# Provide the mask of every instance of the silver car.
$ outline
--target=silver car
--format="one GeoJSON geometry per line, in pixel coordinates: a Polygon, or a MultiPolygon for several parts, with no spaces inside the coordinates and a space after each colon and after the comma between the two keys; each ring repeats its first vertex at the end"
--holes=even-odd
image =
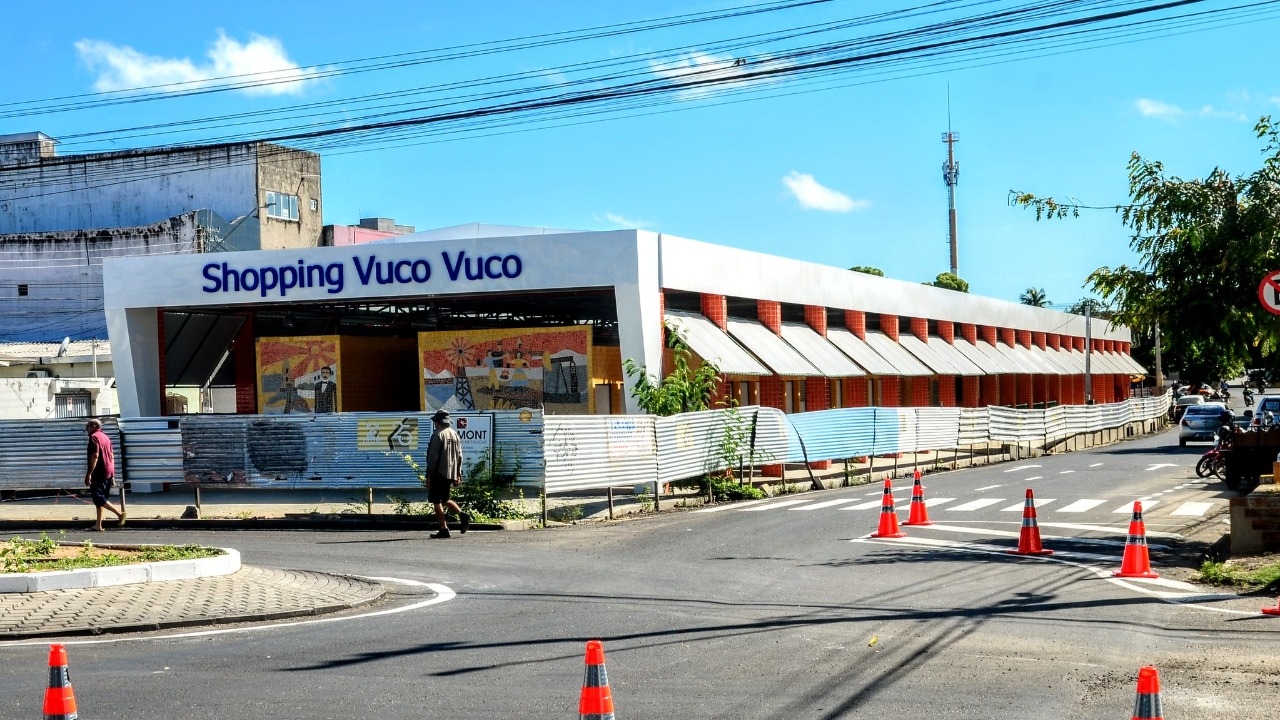
{"type": "Polygon", "coordinates": [[[1185,447],[1188,441],[1214,441],[1215,433],[1223,424],[1223,415],[1228,409],[1221,403],[1205,403],[1187,406],[1179,423],[1179,445],[1185,447]]]}

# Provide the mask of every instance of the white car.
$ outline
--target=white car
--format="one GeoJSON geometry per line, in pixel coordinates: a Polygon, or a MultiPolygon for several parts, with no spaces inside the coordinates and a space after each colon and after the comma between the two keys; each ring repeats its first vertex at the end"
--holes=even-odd
{"type": "Polygon", "coordinates": [[[1188,441],[1213,441],[1217,430],[1223,425],[1222,416],[1228,411],[1223,403],[1206,403],[1202,403],[1187,405],[1179,423],[1179,445],[1185,447],[1188,441]]]}

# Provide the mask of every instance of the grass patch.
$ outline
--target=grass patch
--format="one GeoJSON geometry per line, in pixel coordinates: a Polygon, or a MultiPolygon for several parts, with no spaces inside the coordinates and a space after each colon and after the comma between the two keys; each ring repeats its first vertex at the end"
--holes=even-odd
{"type": "Polygon", "coordinates": [[[221,549],[190,544],[178,546],[166,545],[127,550],[97,547],[87,540],[79,546],[61,545],[43,533],[38,540],[13,538],[0,544],[0,572],[9,573],[44,572],[109,567],[154,562],[208,558],[224,554],[221,549]]]}
{"type": "Polygon", "coordinates": [[[1245,563],[1240,563],[1233,561],[1222,562],[1206,561],[1202,564],[1194,580],[1211,585],[1236,587],[1252,590],[1280,590],[1280,556],[1272,555],[1265,555],[1245,563]]]}

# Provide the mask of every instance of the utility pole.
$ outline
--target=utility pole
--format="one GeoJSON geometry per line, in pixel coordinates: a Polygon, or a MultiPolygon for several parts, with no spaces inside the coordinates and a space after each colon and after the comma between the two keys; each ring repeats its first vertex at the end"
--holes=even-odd
{"type": "Polygon", "coordinates": [[[1085,386],[1084,390],[1086,404],[1092,404],[1092,394],[1091,357],[1092,352],[1091,329],[1091,303],[1085,302],[1085,318],[1086,322],[1085,333],[1085,375],[1084,380],[1085,386]]]}
{"type": "Polygon", "coordinates": [[[1156,321],[1154,331],[1156,388],[1162,395],[1164,391],[1164,378],[1162,370],[1162,356],[1161,345],[1162,341],[1160,327],[1158,321],[1156,321]]]}
{"type": "Polygon", "coordinates": [[[948,131],[942,134],[942,140],[947,146],[947,160],[942,166],[944,182],[947,187],[948,194],[949,218],[950,272],[954,275],[959,276],[958,258],[958,243],[957,220],[955,202],[955,187],[958,182],[960,168],[954,157],[954,145],[958,140],[958,134],[951,131],[950,103],[949,84],[947,95],[948,115],[948,131]]]}

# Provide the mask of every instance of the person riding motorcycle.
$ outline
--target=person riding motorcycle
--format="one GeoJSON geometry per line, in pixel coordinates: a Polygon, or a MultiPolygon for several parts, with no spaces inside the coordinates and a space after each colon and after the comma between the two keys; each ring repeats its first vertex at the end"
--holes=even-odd
{"type": "Polygon", "coordinates": [[[1224,410],[1219,416],[1220,426],[1215,432],[1215,450],[1221,449],[1225,445],[1229,445],[1234,431],[1233,414],[1230,410],[1224,410]]]}

